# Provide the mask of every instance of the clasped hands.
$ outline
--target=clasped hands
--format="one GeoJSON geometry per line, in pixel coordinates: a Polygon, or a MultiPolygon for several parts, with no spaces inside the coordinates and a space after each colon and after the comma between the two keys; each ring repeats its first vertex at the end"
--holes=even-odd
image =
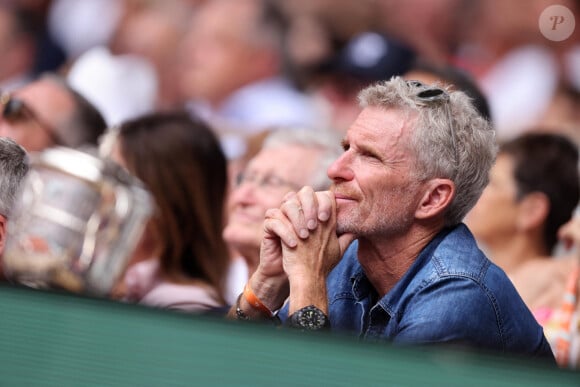
{"type": "MultiPolygon", "coordinates": [[[[300,191],[288,193],[279,208],[270,209],[265,213],[264,232],[260,253],[260,263],[255,276],[260,277],[259,283],[270,282],[266,287],[281,293],[275,298],[281,304],[290,291],[290,311],[306,305],[314,304],[326,311],[326,277],[339,261],[342,255],[354,237],[348,234],[336,236],[337,212],[334,194],[330,191],[315,192],[311,187],[304,187],[300,191]]],[[[281,305],[270,305],[276,308],[281,305]]]]}

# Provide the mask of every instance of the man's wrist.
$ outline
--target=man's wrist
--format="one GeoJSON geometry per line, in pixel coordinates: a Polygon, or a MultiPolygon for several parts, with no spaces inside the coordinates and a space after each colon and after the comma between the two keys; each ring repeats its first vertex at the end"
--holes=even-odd
{"type": "Polygon", "coordinates": [[[290,296],[289,315],[307,306],[313,305],[326,314],[328,311],[328,305],[326,284],[326,280],[324,277],[308,275],[296,275],[289,278],[290,296]]]}
{"type": "Polygon", "coordinates": [[[244,288],[242,295],[251,307],[258,310],[269,317],[272,317],[274,314],[272,310],[267,306],[262,301],[253,291],[248,282],[244,288]]]}
{"type": "Polygon", "coordinates": [[[244,311],[241,306],[241,300],[243,296],[243,292],[242,294],[241,292],[236,300],[235,309],[236,319],[241,320],[250,320],[250,317],[244,311]]]}
{"type": "Polygon", "coordinates": [[[285,276],[278,278],[264,277],[257,272],[249,278],[247,285],[252,291],[253,295],[261,301],[261,303],[271,311],[275,311],[281,308],[289,294],[289,285],[287,277],[285,276]]]}
{"type": "Polygon", "coordinates": [[[253,320],[267,320],[272,322],[276,325],[280,325],[281,322],[277,314],[269,310],[264,307],[256,307],[256,304],[249,301],[247,297],[247,291],[248,287],[246,284],[246,288],[244,292],[240,293],[236,301],[235,308],[235,319],[244,321],[253,320]]]}

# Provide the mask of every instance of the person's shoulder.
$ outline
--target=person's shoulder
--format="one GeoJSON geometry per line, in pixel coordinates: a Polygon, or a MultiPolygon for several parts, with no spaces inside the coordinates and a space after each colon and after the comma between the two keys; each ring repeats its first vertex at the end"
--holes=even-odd
{"type": "Polygon", "coordinates": [[[571,255],[572,256],[558,257],[543,257],[530,260],[517,267],[510,275],[510,277],[514,282],[519,281],[532,281],[534,282],[547,280],[551,282],[557,278],[566,277],[574,267],[576,258],[575,256],[571,255]]]}
{"type": "Polygon", "coordinates": [[[519,298],[512,283],[504,271],[490,260],[478,246],[472,234],[464,224],[460,224],[446,234],[434,251],[430,264],[433,271],[431,281],[442,284],[447,282],[453,283],[452,287],[461,287],[465,290],[470,289],[493,303],[497,299],[504,300],[509,303],[515,298],[519,298]]]}
{"type": "Polygon", "coordinates": [[[440,276],[456,276],[471,277],[480,281],[491,265],[491,262],[479,248],[473,236],[467,227],[463,224],[459,224],[447,233],[443,238],[433,253],[433,265],[440,276]]]}
{"type": "Polygon", "coordinates": [[[522,264],[509,274],[510,279],[526,303],[531,309],[535,309],[539,307],[556,307],[561,302],[565,289],[566,280],[576,264],[576,256],[569,256],[567,257],[548,257],[533,259],[522,264]]]}

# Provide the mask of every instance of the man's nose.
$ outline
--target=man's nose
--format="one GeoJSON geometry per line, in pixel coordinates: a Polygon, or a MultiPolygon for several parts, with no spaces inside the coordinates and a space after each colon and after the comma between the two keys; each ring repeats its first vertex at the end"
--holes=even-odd
{"type": "Polygon", "coordinates": [[[350,154],[348,151],[344,153],[336,160],[330,165],[327,171],[327,174],[330,179],[334,181],[341,180],[351,180],[354,178],[354,174],[351,168],[352,159],[350,154]]]}

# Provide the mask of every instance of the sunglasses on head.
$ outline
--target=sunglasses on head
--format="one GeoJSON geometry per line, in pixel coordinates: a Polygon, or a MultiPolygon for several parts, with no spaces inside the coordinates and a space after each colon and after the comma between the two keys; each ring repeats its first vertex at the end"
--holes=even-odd
{"type": "Polygon", "coordinates": [[[55,145],[61,145],[62,141],[58,137],[53,127],[42,120],[38,116],[26,103],[26,102],[18,98],[7,92],[0,92],[0,105],[2,117],[5,121],[12,125],[27,121],[31,121],[35,123],[45,131],[55,145]]]}
{"type": "Polygon", "coordinates": [[[405,82],[411,87],[421,89],[417,92],[416,96],[420,105],[425,106],[440,102],[445,103],[447,118],[449,125],[451,134],[452,144],[455,155],[455,164],[458,165],[459,159],[454,123],[452,119],[450,107],[450,96],[448,92],[441,88],[427,85],[415,80],[410,80],[405,82]]]}

